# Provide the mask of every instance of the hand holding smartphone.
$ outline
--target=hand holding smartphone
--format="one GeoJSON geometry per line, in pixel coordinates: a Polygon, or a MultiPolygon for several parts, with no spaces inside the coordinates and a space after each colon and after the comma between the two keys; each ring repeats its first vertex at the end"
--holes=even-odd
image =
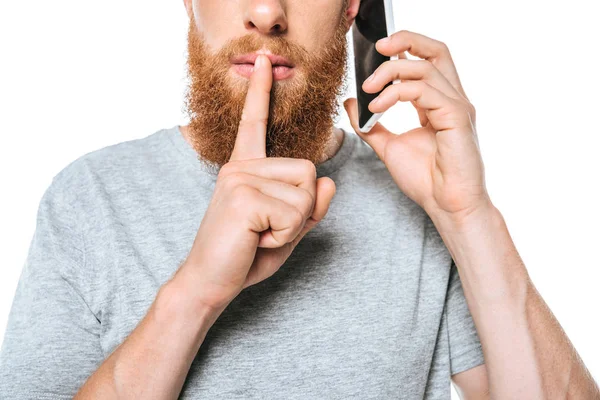
{"type": "MultiPolygon", "coordinates": [[[[354,58],[359,124],[360,131],[366,133],[372,128],[383,113],[372,113],[368,108],[369,103],[382,92],[367,93],[362,90],[362,84],[383,62],[390,60],[397,59],[397,56],[390,57],[384,56],[377,52],[375,44],[378,40],[388,36],[395,32],[392,5],[392,0],[362,0],[356,17],[352,27],[352,33],[354,53],[354,58]]],[[[389,82],[382,90],[393,83],[389,82]]]]}

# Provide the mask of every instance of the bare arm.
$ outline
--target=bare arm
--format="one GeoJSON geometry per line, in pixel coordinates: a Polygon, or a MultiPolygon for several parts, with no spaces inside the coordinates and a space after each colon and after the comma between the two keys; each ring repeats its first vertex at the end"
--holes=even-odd
{"type": "Polygon", "coordinates": [[[463,371],[452,376],[452,382],[458,394],[462,400],[485,400],[490,399],[489,384],[487,376],[487,369],[485,364],[463,371]]]}
{"type": "Polygon", "coordinates": [[[567,398],[586,399],[600,399],[600,390],[558,322],[535,288],[509,234],[505,221],[499,211],[491,204],[457,221],[436,214],[432,218],[457,265],[467,302],[480,338],[486,363],[485,367],[475,368],[454,376],[453,381],[465,399],[485,398],[488,384],[491,398],[563,399],[567,398]],[[474,379],[479,380],[478,384],[468,383],[474,379]],[[480,372],[487,369],[487,376],[480,372]]]}
{"type": "Polygon", "coordinates": [[[272,70],[269,58],[260,55],[256,61],[236,142],[230,161],[220,169],[212,198],[201,223],[188,257],[172,279],[161,288],[147,314],[131,334],[104,362],[80,389],[75,399],[94,398],[174,399],[178,397],[192,362],[209,329],[232,300],[244,289],[272,276],[286,260],[300,240],[324,217],[335,192],[335,183],[328,177],[317,178],[314,164],[307,160],[288,158],[267,158],[265,142],[269,106],[272,70]]]}
{"type": "Polygon", "coordinates": [[[122,344],[104,361],[96,372],[89,378],[76,395],[74,399],[133,398],[156,399],[176,399],[180,392],[191,364],[208,331],[222,311],[213,309],[194,299],[194,289],[187,283],[183,266],[172,280],[163,285],[146,315],[122,344]]]}
{"type": "MultiPolygon", "coordinates": [[[[365,92],[374,94],[382,91],[369,106],[371,112],[384,112],[400,101],[410,101],[418,113],[421,126],[397,135],[380,124],[376,124],[367,135],[358,129],[356,100],[347,100],[345,106],[356,133],[369,144],[384,163],[399,188],[426,211],[434,223],[457,265],[466,300],[482,344],[491,397],[501,399],[531,399],[572,397],[590,399],[600,398],[598,388],[567,337],[533,285],[512,241],[500,212],[492,205],[486,188],[484,167],[477,136],[475,108],[464,91],[448,47],[445,43],[408,30],[401,30],[377,42],[377,51],[384,56],[398,55],[398,60],[383,63],[361,86],[365,92]],[[404,51],[421,59],[407,60],[404,51]]],[[[469,375],[482,376],[480,367],[469,375]]],[[[455,382],[464,381],[456,375],[455,382]]]]}

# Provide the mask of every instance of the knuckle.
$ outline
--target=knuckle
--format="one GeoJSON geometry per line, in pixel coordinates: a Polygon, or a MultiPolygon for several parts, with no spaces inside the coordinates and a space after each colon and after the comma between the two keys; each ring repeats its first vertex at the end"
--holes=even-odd
{"type": "Polygon", "coordinates": [[[242,128],[254,125],[264,125],[266,126],[268,121],[268,117],[264,116],[260,116],[252,115],[249,114],[248,110],[244,109],[241,116],[239,127],[242,128]]]}
{"type": "Polygon", "coordinates": [[[293,210],[295,211],[291,213],[290,218],[290,222],[293,228],[294,228],[293,231],[296,231],[298,227],[300,227],[304,225],[305,219],[303,213],[296,209],[293,210]]]}
{"type": "Polygon", "coordinates": [[[218,174],[218,178],[222,179],[233,173],[238,170],[238,163],[235,161],[229,161],[221,167],[218,174]]]}
{"type": "Polygon", "coordinates": [[[475,106],[471,103],[468,103],[468,108],[469,114],[473,116],[473,118],[476,114],[476,110],[475,106]]]}
{"type": "Polygon", "coordinates": [[[302,173],[309,179],[312,180],[316,179],[316,173],[317,175],[316,167],[312,161],[306,159],[302,159],[301,162],[302,173]]]}
{"type": "Polygon", "coordinates": [[[303,195],[302,193],[303,198],[301,204],[302,213],[305,219],[308,219],[312,214],[314,204],[315,200],[311,194],[307,191],[306,190],[302,190],[303,195]]]}
{"type": "Polygon", "coordinates": [[[432,75],[430,74],[436,69],[432,62],[428,60],[415,60],[417,63],[417,68],[421,73],[424,76],[432,75]]]}
{"type": "Polygon", "coordinates": [[[231,189],[229,198],[230,204],[232,208],[239,211],[244,210],[250,208],[255,203],[257,199],[257,195],[256,190],[249,186],[244,184],[239,184],[231,189]]]}
{"type": "Polygon", "coordinates": [[[460,126],[466,126],[470,125],[471,120],[470,115],[468,111],[462,104],[458,104],[454,103],[453,105],[449,107],[447,115],[447,120],[451,121],[460,126]]]}
{"type": "Polygon", "coordinates": [[[292,242],[297,236],[301,229],[304,225],[304,219],[301,212],[295,208],[290,211],[286,210],[285,219],[286,229],[278,232],[279,240],[282,246],[286,243],[292,242]]]}
{"type": "Polygon", "coordinates": [[[449,49],[448,45],[444,42],[437,40],[436,39],[436,43],[439,49],[440,53],[450,54],[449,53],[449,49]]]}
{"type": "Polygon", "coordinates": [[[256,193],[255,193],[254,189],[247,185],[239,184],[232,187],[230,195],[231,202],[236,205],[246,205],[253,201],[256,197],[256,193]]]}
{"type": "Polygon", "coordinates": [[[384,89],[380,95],[382,99],[383,98],[390,99],[399,100],[402,98],[403,94],[407,88],[406,84],[407,80],[400,85],[392,85],[387,88],[384,89]]]}
{"type": "Polygon", "coordinates": [[[245,174],[241,172],[231,172],[222,178],[222,186],[230,191],[234,191],[238,187],[244,185],[245,180],[245,174]]]}
{"type": "Polygon", "coordinates": [[[425,74],[430,75],[436,68],[431,61],[427,60],[419,60],[420,67],[424,72],[425,74]]]}

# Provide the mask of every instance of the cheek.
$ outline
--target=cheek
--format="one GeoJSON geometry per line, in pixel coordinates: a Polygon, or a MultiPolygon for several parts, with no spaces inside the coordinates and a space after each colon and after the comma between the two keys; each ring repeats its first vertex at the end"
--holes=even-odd
{"type": "Polygon", "coordinates": [[[204,42],[213,53],[219,50],[230,38],[243,35],[243,25],[240,15],[237,14],[238,10],[233,4],[234,2],[226,0],[197,0],[194,4],[194,19],[199,32],[202,36],[204,42]]]}
{"type": "Polygon", "coordinates": [[[311,53],[317,53],[328,46],[336,31],[339,26],[339,19],[341,15],[338,9],[329,9],[325,10],[322,4],[313,7],[320,12],[312,12],[303,14],[296,25],[298,28],[294,35],[303,46],[311,53]]]}

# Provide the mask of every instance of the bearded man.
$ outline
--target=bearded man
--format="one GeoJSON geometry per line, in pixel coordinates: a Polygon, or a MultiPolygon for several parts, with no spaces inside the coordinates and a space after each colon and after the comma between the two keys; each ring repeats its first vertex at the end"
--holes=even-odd
{"type": "Polygon", "coordinates": [[[475,111],[463,90],[447,47],[442,42],[403,30],[376,44],[382,55],[401,54],[400,60],[384,63],[362,89],[373,94],[395,79],[401,83],[387,87],[369,107],[382,113],[398,101],[412,101],[422,126],[397,136],[378,123],[368,135],[356,130],[356,100],[344,103],[356,133],[343,131],[333,125],[346,71],[346,34],[359,10],[359,0],[183,0],[190,19],[188,42],[189,89],[185,97],[190,124],[161,130],[142,139],[119,143],[82,156],[57,174],[41,200],[36,229],[14,300],[0,358],[0,393],[2,398],[152,399],[379,398],[428,399],[449,398],[451,381],[464,398],[595,398],[598,388],[531,282],[499,212],[487,194],[475,128],[475,111]],[[407,60],[404,50],[423,60],[407,60]]]}

